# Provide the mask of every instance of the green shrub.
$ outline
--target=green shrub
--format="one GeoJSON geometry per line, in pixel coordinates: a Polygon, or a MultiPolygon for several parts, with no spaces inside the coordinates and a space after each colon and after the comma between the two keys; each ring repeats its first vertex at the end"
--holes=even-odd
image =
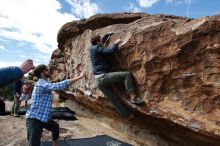
{"type": "Polygon", "coordinates": [[[3,87],[5,88],[0,88],[0,96],[5,98],[7,100],[13,101],[13,84],[10,84],[10,85],[3,87]]]}

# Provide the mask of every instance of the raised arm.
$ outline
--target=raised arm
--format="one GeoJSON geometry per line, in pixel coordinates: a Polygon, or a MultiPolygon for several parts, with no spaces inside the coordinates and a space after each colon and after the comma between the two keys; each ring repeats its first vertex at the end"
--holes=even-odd
{"type": "Polygon", "coordinates": [[[26,61],[22,63],[20,67],[12,66],[10,67],[0,68],[0,87],[4,87],[4,86],[8,85],[8,84],[18,80],[19,79],[23,77],[23,75],[33,69],[34,69],[33,62],[33,61],[29,59],[27,60],[26,61]]]}
{"type": "Polygon", "coordinates": [[[85,71],[82,71],[79,76],[74,77],[76,78],[69,79],[70,83],[71,84],[72,84],[83,78],[85,75],[85,71]]]}
{"type": "Polygon", "coordinates": [[[120,39],[117,39],[112,46],[113,47],[107,48],[103,48],[102,46],[98,46],[97,51],[98,53],[107,54],[111,54],[115,53],[118,49],[118,46],[121,41],[120,39]]]}
{"type": "Polygon", "coordinates": [[[76,82],[85,76],[85,72],[83,70],[80,75],[75,77],[75,78],[68,79],[60,82],[54,83],[48,83],[50,82],[43,84],[45,85],[43,85],[45,89],[54,90],[60,90],[64,89],[70,85],[76,82]]]}
{"type": "Polygon", "coordinates": [[[9,84],[10,83],[11,83],[19,79],[20,78],[22,78],[24,74],[23,73],[19,67],[11,66],[13,67],[10,67],[0,68],[0,87],[3,87],[9,84]]]}

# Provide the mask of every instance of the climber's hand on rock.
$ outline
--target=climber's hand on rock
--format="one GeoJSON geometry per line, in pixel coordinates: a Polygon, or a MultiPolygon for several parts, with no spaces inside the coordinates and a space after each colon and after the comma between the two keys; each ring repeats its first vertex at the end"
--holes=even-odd
{"type": "Polygon", "coordinates": [[[117,39],[114,43],[114,44],[118,45],[121,41],[121,39],[117,39]]]}
{"type": "Polygon", "coordinates": [[[107,33],[107,35],[113,35],[114,33],[110,31],[110,32],[107,33]]]}

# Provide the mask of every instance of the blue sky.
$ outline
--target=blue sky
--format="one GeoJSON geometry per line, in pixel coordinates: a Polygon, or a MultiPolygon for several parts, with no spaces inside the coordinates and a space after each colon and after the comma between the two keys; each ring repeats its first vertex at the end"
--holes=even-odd
{"type": "Polygon", "coordinates": [[[64,24],[71,21],[89,17],[95,14],[102,13],[129,12],[142,12],[152,14],[169,14],[181,16],[187,16],[191,18],[198,18],[206,16],[211,16],[216,14],[220,14],[220,0],[0,0],[0,67],[15,65],[19,65],[23,61],[29,58],[33,59],[35,64],[48,64],[52,51],[57,48],[56,36],[58,31],[61,27],[64,24]]]}

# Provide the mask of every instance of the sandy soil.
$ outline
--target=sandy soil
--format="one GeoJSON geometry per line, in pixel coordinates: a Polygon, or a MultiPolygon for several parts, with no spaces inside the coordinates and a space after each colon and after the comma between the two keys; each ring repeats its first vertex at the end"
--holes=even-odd
{"type": "MultiPolygon", "coordinates": [[[[106,134],[110,136],[121,140],[127,142],[136,146],[139,146],[135,140],[130,137],[120,133],[114,129],[113,129],[108,125],[95,119],[83,117],[78,117],[77,116],[78,120],[74,121],[56,120],[60,125],[60,139],[80,138],[91,137],[98,135],[106,134]]],[[[25,118],[26,117],[22,116],[18,118],[10,116],[0,116],[0,146],[26,146],[27,144],[26,139],[26,135],[25,118]]],[[[45,130],[44,130],[42,138],[42,141],[51,140],[51,136],[49,132],[45,130]]],[[[9,110],[12,104],[12,102],[6,102],[7,107],[6,105],[7,110],[9,110]]]]}

